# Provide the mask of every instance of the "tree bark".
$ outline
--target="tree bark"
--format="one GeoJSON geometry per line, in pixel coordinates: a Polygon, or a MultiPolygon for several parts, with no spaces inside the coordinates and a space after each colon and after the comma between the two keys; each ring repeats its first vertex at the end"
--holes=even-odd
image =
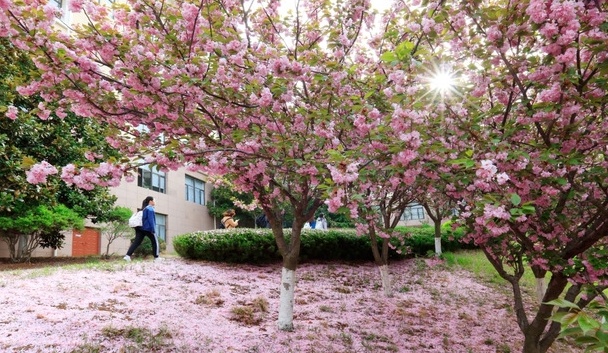
{"type": "Polygon", "coordinates": [[[387,297],[393,297],[394,292],[393,294],[392,282],[389,271],[388,265],[381,265],[383,266],[379,266],[379,270],[381,278],[383,291],[386,298],[387,297]]]}
{"type": "Polygon", "coordinates": [[[435,243],[435,252],[436,256],[440,256],[442,254],[441,243],[441,219],[437,220],[434,220],[435,243]]]}
{"type": "Polygon", "coordinates": [[[522,353],[544,353],[541,349],[539,341],[539,336],[535,334],[529,334],[531,335],[526,334],[525,336],[524,334],[524,344],[523,348],[522,353]]]}
{"type": "Polygon", "coordinates": [[[293,312],[295,288],[295,270],[291,270],[284,267],[282,269],[280,296],[280,301],[278,321],[278,329],[285,331],[293,331],[293,312]]]}
{"type": "Polygon", "coordinates": [[[557,336],[552,334],[552,330],[547,330],[554,307],[543,303],[556,299],[560,296],[567,284],[567,279],[561,275],[554,273],[549,282],[546,290],[533,320],[522,327],[520,326],[524,335],[524,340],[523,353],[545,353],[549,348],[557,336]]]}
{"type": "Polygon", "coordinates": [[[536,278],[536,291],[537,299],[539,304],[543,302],[542,301],[546,291],[546,286],[544,278],[536,278]]]}
{"type": "Polygon", "coordinates": [[[438,257],[442,255],[441,240],[440,236],[439,238],[435,237],[435,255],[438,257]]]}

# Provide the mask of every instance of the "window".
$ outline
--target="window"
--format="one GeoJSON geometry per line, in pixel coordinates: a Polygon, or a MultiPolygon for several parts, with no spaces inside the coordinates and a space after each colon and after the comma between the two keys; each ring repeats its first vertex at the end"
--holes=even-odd
{"type": "Polygon", "coordinates": [[[166,173],[158,170],[156,167],[151,168],[150,166],[144,166],[138,169],[138,186],[162,193],[166,193],[166,173]]]}
{"type": "Polygon", "coordinates": [[[60,9],[62,9],[63,4],[63,0],[52,0],[52,4],[53,3],[60,9]]]}
{"type": "Polygon", "coordinates": [[[202,205],[205,205],[205,183],[200,180],[187,175],[186,174],[185,181],[185,186],[186,200],[202,205]]]}
{"type": "Polygon", "coordinates": [[[405,221],[414,220],[421,220],[425,219],[425,212],[423,206],[418,204],[411,204],[413,205],[407,207],[404,212],[401,218],[401,219],[405,221]]]}
{"type": "Polygon", "coordinates": [[[160,214],[156,213],[155,215],[156,223],[156,227],[155,231],[158,238],[164,240],[166,243],[166,226],[167,216],[165,215],[160,214]]]}

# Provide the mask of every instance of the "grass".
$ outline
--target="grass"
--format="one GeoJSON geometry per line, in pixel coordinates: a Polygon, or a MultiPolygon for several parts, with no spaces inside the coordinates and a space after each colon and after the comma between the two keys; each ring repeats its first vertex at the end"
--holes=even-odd
{"type": "MultiPolygon", "coordinates": [[[[478,278],[487,282],[502,286],[509,285],[507,281],[502,278],[490,263],[483,252],[479,250],[464,250],[457,252],[448,252],[441,254],[449,267],[459,267],[472,273],[478,278]]],[[[527,291],[534,293],[536,286],[536,281],[531,270],[527,269],[524,274],[521,280],[520,285],[527,291]]]]}

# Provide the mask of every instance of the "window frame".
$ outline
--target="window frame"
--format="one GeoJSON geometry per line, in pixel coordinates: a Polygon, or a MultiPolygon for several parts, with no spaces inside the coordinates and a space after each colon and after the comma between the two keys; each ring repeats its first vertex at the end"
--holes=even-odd
{"type": "Polygon", "coordinates": [[[415,203],[417,204],[412,204],[406,207],[401,217],[401,220],[406,221],[416,221],[425,220],[426,218],[426,211],[425,211],[423,206],[419,204],[415,203]]]}
{"type": "Polygon", "coordinates": [[[165,242],[167,241],[166,236],[167,238],[167,220],[168,216],[164,214],[155,213],[156,220],[156,224],[155,231],[158,238],[164,240],[165,242]]]}
{"type": "Polygon", "coordinates": [[[165,194],[167,193],[167,173],[159,170],[155,167],[150,168],[149,165],[145,165],[138,168],[138,179],[137,183],[139,187],[145,188],[154,191],[165,194]],[[146,177],[148,173],[150,174],[149,178],[150,182],[150,185],[145,185],[146,177]],[[155,178],[158,180],[155,182],[155,178]]]}
{"type": "Polygon", "coordinates": [[[205,198],[206,185],[205,181],[186,174],[185,177],[185,197],[186,201],[201,205],[206,205],[206,196],[205,198]],[[201,187],[196,187],[199,182],[201,187]],[[198,195],[198,200],[196,199],[198,195]]]}

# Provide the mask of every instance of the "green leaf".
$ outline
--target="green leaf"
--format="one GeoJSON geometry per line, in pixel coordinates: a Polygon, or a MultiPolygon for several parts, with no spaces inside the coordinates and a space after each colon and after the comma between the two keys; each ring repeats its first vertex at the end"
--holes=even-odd
{"type": "Polygon", "coordinates": [[[586,336],[582,336],[575,339],[575,342],[581,344],[598,344],[599,342],[599,341],[596,337],[586,336]]]}
{"type": "Polygon", "coordinates": [[[587,314],[583,312],[581,312],[578,316],[577,321],[579,325],[585,334],[586,334],[591,331],[598,329],[600,326],[599,322],[598,322],[591,317],[587,314]]]}
{"type": "Polygon", "coordinates": [[[576,337],[582,335],[582,330],[579,328],[581,327],[568,327],[570,328],[562,329],[559,335],[559,337],[563,338],[566,337],[576,337]]]}
{"type": "Polygon", "coordinates": [[[380,59],[385,62],[390,63],[392,62],[397,61],[397,57],[395,53],[390,51],[387,51],[380,56],[380,59]]]}
{"type": "Polygon", "coordinates": [[[523,215],[523,211],[519,208],[512,208],[509,210],[511,215],[515,217],[519,217],[519,216],[523,215]]]}
{"type": "Polygon", "coordinates": [[[522,205],[522,210],[524,213],[525,214],[533,214],[535,211],[535,207],[532,205],[522,205]]]}
{"type": "Polygon", "coordinates": [[[559,185],[564,185],[568,183],[567,179],[563,178],[557,178],[557,180],[556,180],[559,185]]]}
{"type": "Polygon", "coordinates": [[[511,201],[513,205],[518,206],[521,202],[521,197],[518,195],[514,193],[515,194],[511,194],[511,201]]]}
{"type": "Polygon", "coordinates": [[[608,347],[608,333],[602,330],[598,330],[596,333],[596,337],[598,337],[598,338],[605,347],[608,347]]]}
{"type": "Polygon", "coordinates": [[[544,303],[548,305],[553,305],[562,308],[569,308],[579,310],[581,309],[576,304],[571,302],[564,299],[557,299],[544,303]]]}
{"type": "Polygon", "coordinates": [[[566,326],[570,325],[575,322],[576,322],[578,317],[578,313],[569,312],[563,316],[560,322],[562,325],[566,326]]]}

